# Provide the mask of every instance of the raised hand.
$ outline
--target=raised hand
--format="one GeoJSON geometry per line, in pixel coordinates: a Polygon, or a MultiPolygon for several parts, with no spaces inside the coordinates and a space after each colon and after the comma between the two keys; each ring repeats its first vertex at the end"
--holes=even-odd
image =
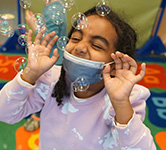
{"type": "Polygon", "coordinates": [[[34,84],[37,79],[44,73],[50,69],[55,63],[57,60],[59,56],[57,49],[54,49],[54,55],[50,58],[49,56],[53,46],[57,40],[58,38],[59,37],[54,35],[57,33],[53,32],[52,32],[48,34],[44,37],[42,41],[41,40],[42,37],[46,29],[44,28],[43,30],[39,32],[35,38],[34,44],[33,45],[32,38],[32,30],[29,30],[27,41],[28,45],[28,62],[27,66],[24,70],[22,76],[21,74],[22,79],[32,84],[34,84]],[[53,37],[54,36],[56,37],[53,37]]]}
{"type": "MultiPolygon", "coordinates": [[[[130,94],[134,85],[144,77],[146,69],[145,64],[144,62],[141,66],[141,71],[136,76],[137,68],[137,64],[135,60],[127,55],[117,51],[117,52],[111,54],[111,56],[115,63],[115,68],[114,73],[115,77],[111,78],[110,75],[111,69],[109,65],[106,66],[103,71],[104,82],[106,89],[111,101],[116,113],[119,113],[115,115],[122,119],[123,113],[126,115],[129,114],[128,118],[127,120],[131,118],[132,112],[132,110],[129,99],[130,94]]],[[[122,120],[120,119],[119,118],[120,121],[119,122],[122,120]]]]}

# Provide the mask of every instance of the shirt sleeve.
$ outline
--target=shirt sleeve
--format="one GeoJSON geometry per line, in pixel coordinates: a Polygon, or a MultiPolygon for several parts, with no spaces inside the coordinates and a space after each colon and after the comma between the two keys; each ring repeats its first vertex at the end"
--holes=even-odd
{"type": "Polygon", "coordinates": [[[151,132],[148,127],[143,124],[143,121],[145,117],[145,113],[146,101],[150,95],[150,93],[148,89],[142,86],[136,85],[133,90],[130,97],[130,101],[134,111],[134,113],[132,117],[129,122],[125,125],[119,124],[115,121],[115,112],[112,110],[109,111],[111,118],[112,126],[111,131],[112,129],[112,133],[118,133],[113,135],[116,140],[119,141],[119,145],[121,149],[129,149],[156,150],[156,146],[155,146],[153,138],[151,134],[151,132]]]}
{"type": "Polygon", "coordinates": [[[44,104],[44,100],[42,96],[40,96],[38,91],[36,90],[40,88],[40,82],[36,83],[36,85],[31,85],[28,83],[22,80],[20,76],[21,74],[21,72],[19,72],[14,79],[10,81],[1,89],[0,94],[0,121],[7,122],[5,123],[13,124],[20,121],[21,120],[25,117],[35,112],[37,112],[42,109],[42,108],[44,104]]]}

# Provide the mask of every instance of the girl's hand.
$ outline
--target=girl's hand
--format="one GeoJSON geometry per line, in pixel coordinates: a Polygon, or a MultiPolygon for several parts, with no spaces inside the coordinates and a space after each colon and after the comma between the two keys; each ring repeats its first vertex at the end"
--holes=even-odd
{"type": "Polygon", "coordinates": [[[115,70],[113,70],[115,77],[113,78],[110,77],[111,68],[110,65],[108,65],[104,68],[103,72],[104,82],[107,92],[110,98],[112,104],[116,113],[116,117],[117,117],[119,122],[126,123],[132,116],[133,111],[129,100],[129,97],[133,87],[137,82],[143,79],[146,70],[145,63],[142,63],[140,73],[136,75],[137,69],[137,64],[135,60],[127,55],[117,51],[117,52],[111,54],[111,56],[115,63],[115,70]],[[126,116],[126,120],[123,118],[125,118],[123,115],[125,114],[126,116]],[[128,113],[128,117],[127,115],[128,113]]]}
{"type": "Polygon", "coordinates": [[[34,15],[32,11],[28,10],[26,10],[25,14],[25,18],[28,24],[34,32],[36,31],[35,24],[35,20],[33,19],[33,15],[34,15]]]}
{"type": "Polygon", "coordinates": [[[55,63],[58,59],[59,55],[57,49],[54,49],[53,56],[50,58],[49,56],[53,46],[57,40],[58,38],[59,37],[54,35],[56,34],[54,31],[48,34],[44,37],[42,41],[41,40],[42,37],[44,32],[45,32],[46,28],[43,29],[43,30],[39,32],[35,38],[35,42],[33,45],[32,40],[32,30],[29,30],[27,41],[28,45],[28,61],[27,66],[24,70],[22,75],[22,79],[32,84],[34,84],[37,79],[44,73],[50,69],[55,63]],[[54,36],[56,37],[53,37],[54,36]]]}

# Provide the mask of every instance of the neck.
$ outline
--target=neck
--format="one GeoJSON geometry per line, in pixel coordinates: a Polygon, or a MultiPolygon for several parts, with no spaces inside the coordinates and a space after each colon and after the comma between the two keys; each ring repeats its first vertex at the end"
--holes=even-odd
{"type": "Polygon", "coordinates": [[[79,92],[75,92],[74,95],[79,98],[84,98],[82,99],[88,98],[95,95],[101,91],[104,87],[104,83],[105,82],[101,81],[100,82],[90,85],[88,89],[85,91],[79,92]]]}

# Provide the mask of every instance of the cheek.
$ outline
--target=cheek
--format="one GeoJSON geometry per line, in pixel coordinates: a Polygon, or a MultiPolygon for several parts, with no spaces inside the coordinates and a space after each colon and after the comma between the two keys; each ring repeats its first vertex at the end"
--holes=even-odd
{"type": "Polygon", "coordinates": [[[69,42],[68,43],[65,47],[65,50],[69,52],[70,52],[74,49],[74,45],[69,42]]]}

